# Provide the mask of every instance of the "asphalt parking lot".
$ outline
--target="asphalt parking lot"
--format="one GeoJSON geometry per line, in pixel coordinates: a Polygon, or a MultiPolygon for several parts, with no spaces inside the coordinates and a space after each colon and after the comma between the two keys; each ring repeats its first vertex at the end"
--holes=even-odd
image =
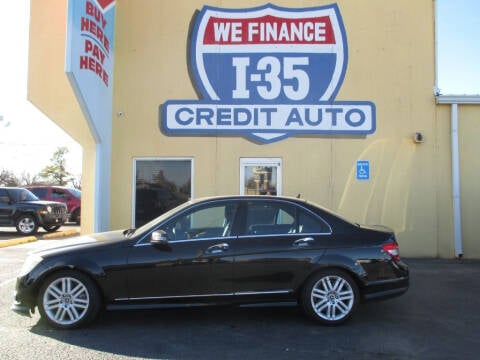
{"type": "Polygon", "coordinates": [[[53,241],[41,240],[37,242],[0,249],[0,358],[5,359],[46,359],[63,357],[73,359],[125,359],[130,358],[153,359],[282,359],[326,358],[335,359],[477,359],[480,345],[480,261],[423,259],[407,259],[411,269],[411,288],[404,296],[383,302],[364,304],[351,321],[340,327],[324,327],[311,322],[295,307],[235,308],[237,307],[171,309],[167,310],[104,312],[90,327],[73,331],[51,330],[35,313],[32,318],[21,317],[10,310],[15,274],[28,251],[53,241]]]}

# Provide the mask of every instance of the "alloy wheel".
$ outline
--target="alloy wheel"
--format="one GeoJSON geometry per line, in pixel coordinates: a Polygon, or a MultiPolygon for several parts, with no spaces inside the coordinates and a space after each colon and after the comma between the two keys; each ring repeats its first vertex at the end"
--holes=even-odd
{"type": "Polygon", "coordinates": [[[89,308],[90,300],[89,292],[85,284],[78,280],[72,277],[61,277],[52,282],[46,289],[43,296],[43,306],[45,313],[51,321],[59,325],[69,325],[77,323],[85,317],[89,308]]]}
{"type": "Polygon", "coordinates": [[[341,321],[350,315],[355,303],[355,293],[349,282],[343,277],[336,275],[327,275],[318,280],[312,288],[310,300],[312,308],[317,316],[329,322],[334,322],[341,321]]]}
{"type": "Polygon", "coordinates": [[[23,234],[29,234],[34,233],[36,229],[36,225],[35,221],[32,217],[28,216],[25,216],[18,220],[17,227],[18,231],[22,233],[23,234]]]}

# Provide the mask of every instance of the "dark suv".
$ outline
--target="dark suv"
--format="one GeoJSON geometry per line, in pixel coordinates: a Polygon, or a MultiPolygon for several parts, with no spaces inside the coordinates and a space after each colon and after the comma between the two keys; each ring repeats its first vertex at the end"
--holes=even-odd
{"type": "Polygon", "coordinates": [[[65,187],[61,186],[48,186],[36,185],[25,187],[28,189],[38,197],[39,199],[65,203],[67,206],[68,216],[70,221],[74,222],[78,225],[80,225],[81,207],[81,191],[74,188],[65,187]]]}
{"type": "Polygon", "coordinates": [[[15,226],[18,232],[25,235],[35,234],[39,226],[42,226],[46,231],[51,232],[55,231],[67,221],[67,208],[65,204],[57,202],[45,201],[41,201],[32,193],[28,189],[8,187],[0,187],[0,227],[6,227],[15,226]]]}

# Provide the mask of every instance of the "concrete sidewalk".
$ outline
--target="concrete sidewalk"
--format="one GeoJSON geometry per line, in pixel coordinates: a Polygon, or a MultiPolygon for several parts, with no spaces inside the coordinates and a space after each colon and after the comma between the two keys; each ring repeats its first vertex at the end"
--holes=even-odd
{"type": "Polygon", "coordinates": [[[42,235],[29,236],[12,239],[6,240],[0,240],[0,248],[17,245],[36,241],[41,240],[56,239],[64,237],[69,237],[78,235],[81,233],[75,229],[70,229],[72,230],[59,231],[42,235]]]}

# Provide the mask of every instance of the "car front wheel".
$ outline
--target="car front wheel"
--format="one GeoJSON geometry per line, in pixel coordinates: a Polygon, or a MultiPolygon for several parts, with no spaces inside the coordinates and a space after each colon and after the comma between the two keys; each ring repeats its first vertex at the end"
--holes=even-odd
{"type": "Polygon", "coordinates": [[[18,219],[16,223],[16,228],[18,232],[24,235],[30,235],[36,233],[37,229],[38,229],[38,225],[37,221],[34,216],[30,215],[21,215],[18,219]]]}
{"type": "Polygon", "coordinates": [[[56,273],[46,279],[40,289],[38,297],[38,303],[40,314],[49,324],[56,328],[65,329],[70,329],[79,327],[87,324],[95,318],[100,308],[100,295],[97,287],[90,278],[83,274],[78,272],[68,270],[56,273]]]}
{"type": "Polygon", "coordinates": [[[337,325],[342,323],[349,319],[355,310],[359,300],[359,293],[357,285],[351,277],[343,271],[335,269],[327,269],[316,274],[308,281],[303,289],[302,296],[302,305],[305,312],[313,319],[327,325],[337,325]]]}
{"type": "Polygon", "coordinates": [[[49,232],[53,232],[57,231],[60,227],[61,226],[54,225],[52,226],[44,226],[42,227],[46,230],[45,231],[49,232]]]}
{"type": "Polygon", "coordinates": [[[81,221],[80,209],[78,207],[72,214],[70,220],[74,222],[78,225],[80,225],[81,221]]]}

